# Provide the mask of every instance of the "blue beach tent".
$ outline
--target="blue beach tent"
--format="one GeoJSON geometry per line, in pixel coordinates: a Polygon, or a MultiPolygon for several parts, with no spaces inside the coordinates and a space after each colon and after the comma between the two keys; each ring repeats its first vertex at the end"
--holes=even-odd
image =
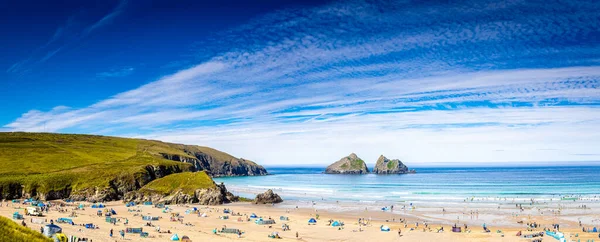
{"type": "Polygon", "coordinates": [[[381,231],[385,232],[389,232],[390,230],[390,228],[388,226],[382,225],[380,228],[381,231]]]}
{"type": "Polygon", "coordinates": [[[308,222],[310,224],[316,224],[317,222],[315,218],[310,218],[308,222]]]}
{"type": "Polygon", "coordinates": [[[337,222],[339,221],[335,221],[330,225],[334,227],[341,226],[341,223],[337,222]]]}

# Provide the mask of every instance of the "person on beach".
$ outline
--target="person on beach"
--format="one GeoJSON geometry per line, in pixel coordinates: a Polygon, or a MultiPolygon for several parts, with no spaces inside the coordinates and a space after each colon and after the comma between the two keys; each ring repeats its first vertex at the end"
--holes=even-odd
{"type": "MultiPolygon", "coordinates": [[[[299,235],[297,231],[296,234],[296,239],[299,239],[299,235]]],[[[599,236],[600,236],[600,235],[599,234],[599,236]]]]}
{"type": "Polygon", "coordinates": [[[110,229],[110,237],[113,237],[113,229],[110,229]]]}
{"type": "Polygon", "coordinates": [[[125,231],[124,230],[120,230],[120,234],[122,239],[124,240],[125,235],[125,231]]]}
{"type": "Polygon", "coordinates": [[[401,230],[399,227],[398,232],[398,236],[401,237],[402,235],[401,234],[401,230]]]}

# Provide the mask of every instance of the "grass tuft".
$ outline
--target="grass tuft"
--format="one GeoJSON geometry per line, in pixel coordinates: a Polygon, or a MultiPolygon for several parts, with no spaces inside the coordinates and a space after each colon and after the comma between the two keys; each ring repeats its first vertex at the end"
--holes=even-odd
{"type": "Polygon", "coordinates": [[[46,237],[42,234],[38,232],[23,226],[19,224],[14,222],[8,218],[0,216],[0,241],[23,242],[52,242],[52,240],[46,237]]]}

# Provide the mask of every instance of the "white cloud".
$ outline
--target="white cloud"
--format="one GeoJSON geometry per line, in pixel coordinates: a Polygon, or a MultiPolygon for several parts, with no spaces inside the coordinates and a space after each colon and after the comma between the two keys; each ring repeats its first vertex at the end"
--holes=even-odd
{"type": "Polygon", "coordinates": [[[358,1],[349,3],[336,3],[312,9],[292,9],[271,14],[223,34],[221,43],[232,48],[197,65],[80,109],[58,108],[46,112],[30,111],[5,127],[15,130],[36,131],[71,131],[140,137],[211,146],[266,164],[285,163],[327,163],[353,151],[372,161],[381,153],[413,162],[559,161],[600,159],[592,152],[599,144],[600,65],[588,53],[600,53],[600,47],[568,45],[564,43],[580,41],[598,28],[598,20],[590,19],[594,12],[569,11],[577,6],[536,5],[532,3],[515,2],[500,6],[469,1],[459,6],[425,6],[401,3],[367,3],[358,1]],[[515,16],[513,11],[527,11],[535,8],[537,15],[515,16]],[[561,43],[555,44],[557,36],[561,36],[561,43]]]}

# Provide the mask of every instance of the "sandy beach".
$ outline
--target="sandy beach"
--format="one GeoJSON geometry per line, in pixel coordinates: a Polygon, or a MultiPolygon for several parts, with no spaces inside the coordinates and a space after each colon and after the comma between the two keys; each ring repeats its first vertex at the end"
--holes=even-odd
{"type": "MultiPolygon", "coordinates": [[[[118,231],[128,228],[140,228],[149,233],[149,238],[142,238],[137,234],[125,234],[125,240],[134,241],[167,241],[174,234],[189,236],[192,241],[264,241],[279,240],[267,237],[276,231],[284,241],[298,240],[303,241],[532,241],[515,235],[521,230],[523,235],[542,232],[544,227],[552,229],[552,224],[560,224],[560,230],[569,241],[598,239],[598,233],[583,233],[578,221],[583,221],[583,227],[594,227],[600,216],[597,209],[584,209],[580,207],[591,203],[574,202],[562,205],[561,213],[543,212],[546,209],[529,207],[519,208],[492,208],[471,203],[461,207],[418,207],[407,209],[407,205],[397,205],[394,211],[379,211],[366,207],[364,211],[354,206],[344,208],[345,204],[339,204],[337,209],[319,209],[318,204],[296,201],[290,201],[277,205],[256,205],[242,202],[216,206],[188,205],[173,205],[168,213],[164,213],[162,209],[147,205],[128,207],[121,201],[105,203],[107,209],[114,209],[117,214],[112,216],[121,220],[115,224],[105,223],[105,217],[97,216],[98,209],[91,208],[89,203],[85,203],[85,210],[74,210],[79,203],[66,204],[62,207],[54,206],[43,218],[48,221],[70,216],[73,210],[77,216],[72,218],[76,225],[60,224],[65,234],[88,238],[94,241],[121,241],[118,231]],[[271,226],[255,224],[254,219],[247,219],[253,213],[264,219],[273,218],[277,223],[271,226]],[[238,229],[244,232],[239,239],[237,234],[213,233],[213,228],[219,230],[224,227],[238,229]],[[160,216],[159,221],[152,221],[152,226],[147,226],[147,221],[142,220],[142,215],[160,216]],[[335,227],[328,225],[330,220],[343,222],[345,226],[335,227]],[[528,222],[536,222],[539,226],[528,232],[526,227],[528,222]],[[181,221],[170,221],[171,213],[180,213],[181,221]],[[451,228],[454,223],[463,228],[461,233],[452,232],[451,228]],[[98,229],[87,229],[79,224],[93,223],[98,229]],[[317,225],[309,225],[308,220],[318,215],[317,225]],[[389,226],[392,231],[384,232],[379,229],[381,225],[389,226]],[[484,232],[482,226],[484,222],[491,232],[484,232]],[[197,208],[198,212],[186,213],[186,210],[193,210],[193,206],[197,208]],[[281,221],[280,216],[287,216],[290,221],[281,221]],[[288,224],[289,230],[283,231],[282,224],[288,224]],[[358,225],[360,217],[367,225],[358,225]],[[113,238],[108,235],[111,228],[114,232],[113,238]],[[222,213],[224,209],[232,210],[229,214],[222,213]],[[437,232],[439,227],[444,227],[444,232],[437,232]],[[469,227],[466,233],[464,227],[465,223],[469,227]],[[228,219],[219,218],[228,214],[228,219]],[[402,235],[397,234],[400,228],[402,235]],[[208,217],[200,217],[205,213],[208,217]],[[126,218],[129,224],[125,225],[126,218]],[[162,233],[157,232],[158,227],[162,233]],[[62,212],[58,209],[67,210],[62,212]]],[[[4,202],[0,208],[0,215],[11,218],[15,211],[22,213],[27,205],[4,202]]],[[[31,216],[25,216],[25,221],[30,228],[39,230],[42,224],[31,223],[31,216]]],[[[545,236],[543,241],[557,241],[556,239],[545,236]]]]}

